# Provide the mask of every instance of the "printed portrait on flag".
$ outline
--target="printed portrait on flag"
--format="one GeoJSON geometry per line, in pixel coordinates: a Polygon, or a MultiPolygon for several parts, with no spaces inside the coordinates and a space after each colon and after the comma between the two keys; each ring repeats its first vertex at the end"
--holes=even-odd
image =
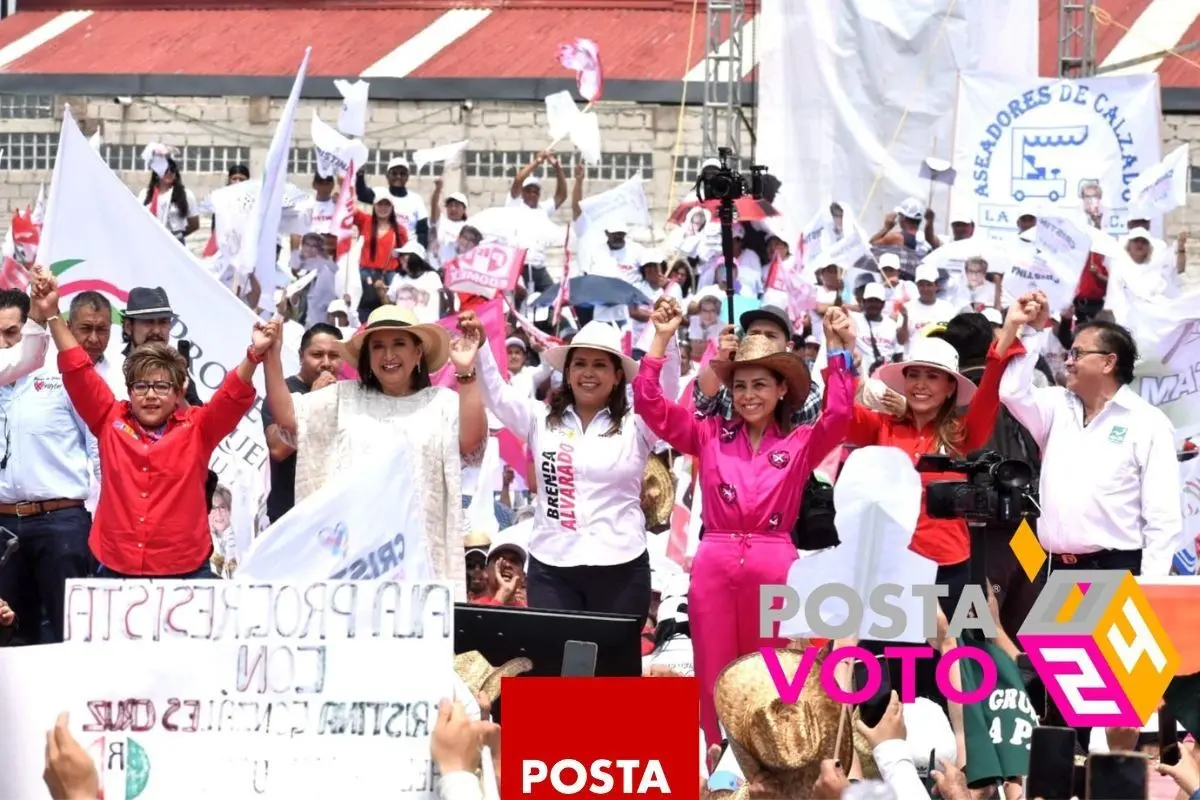
{"type": "Polygon", "coordinates": [[[979,227],[993,237],[1013,231],[1021,209],[1032,213],[1051,208],[1060,214],[1080,210],[1102,198],[1102,228],[1111,234],[1124,234],[1131,196],[1130,183],[1142,172],[1161,160],[1159,93],[1156,75],[1144,75],[1063,80],[968,72],[960,75],[952,167],[959,173],[951,195],[952,212],[972,215],[979,227]]]}

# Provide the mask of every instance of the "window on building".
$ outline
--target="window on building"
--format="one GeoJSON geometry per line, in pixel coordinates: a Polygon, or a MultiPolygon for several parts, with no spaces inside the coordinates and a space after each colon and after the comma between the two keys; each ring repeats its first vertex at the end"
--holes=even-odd
{"type": "Polygon", "coordinates": [[[184,174],[225,174],[230,166],[237,164],[250,164],[250,148],[242,146],[187,146],[182,148],[181,165],[184,174]]]}
{"type": "MultiPolygon", "coordinates": [[[[511,179],[537,156],[537,151],[483,151],[469,150],[464,156],[464,168],[466,176],[499,179],[511,179]]],[[[588,180],[619,181],[628,180],[639,174],[646,179],[653,178],[653,159],[651,153],[601,153],[601,164],[587,167],[586,176],[588,180]]],[[[560,155],[560,160],[568,176],[573,175],[575,164],[579,157],[577,153],[560,155]]],[[[554,173],[550,166],[543,164],[535,171],[535,175],[543,180],[553,179],[554,173]]]]}
{"type": "Polygon", "coordinates": [[[4,153],[2,164],[4,171],[41,171],[53,169],[57,147],[58,133],[0,133],[0,150],[4,153]]]}
{"type": "Polygon", "coordinates": [[[8,94],[0,94],[0,119],[53,119],[54,99],[53,95],[8,94]]]}
{"type": "Polygon", "coordinates": [[[139,172],[144,170],[144,165],[141,159],[141,153],[144,148],[136,145],[102,144],[100,151],[102,157],[111,169],[117,172],[139,172]]]}
{"type": "Polygon", "coordinates": [[[1190,166],[1189,169],[1189,193],[1193,193],[1200,194],[1200,167],[1190,166]]]}

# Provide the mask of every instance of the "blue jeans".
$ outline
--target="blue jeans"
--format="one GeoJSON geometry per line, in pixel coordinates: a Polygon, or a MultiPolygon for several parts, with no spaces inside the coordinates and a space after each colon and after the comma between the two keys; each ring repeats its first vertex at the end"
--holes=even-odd
{"type": "Polygon", "coordinates": [[[117,572],[101,564],[95,573],[95,577],[109,579],[129,579],[133,580],[144,579],[167,580],[216,580],[217,576],[212,571],[207,559],[202,566],[193,572],[173,575],[129,575],[117,572]]]}
{"type": "Polygon", "coordinates": [[[18,536],[18,548],[0,570],[0,597],[8,602],[17,616],[14,644],[58,643],[63,640],[65,584],[68,579],[89,577],[92,573],[94,561],[87,544],[92,521],[90,514],[81,506],[52,511],[34,516],[0,515],[0,525],[18,536]],[[41,624],[44,617],[48,623],[45,629],[41,624]]]}

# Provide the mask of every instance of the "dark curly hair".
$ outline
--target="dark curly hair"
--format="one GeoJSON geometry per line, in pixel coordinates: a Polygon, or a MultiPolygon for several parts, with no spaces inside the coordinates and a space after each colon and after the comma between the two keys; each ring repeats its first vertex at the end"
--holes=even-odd
{"type": "MultiPolygon", "coordinates": [[[[624,418],[630,410],[627,389],[628,376],[625,376],[619,359],[611,353],[605,353],[620,375],[606,403],[612,422],[610,427],[603,436],[613,436],[621,431],[624,418]]],[[[567,352],[563,372],[562,384],[550,393],[548,398],[549,412],[546,419],[550,428],[562,427],[563,416],[567,408],[575,403],[569,380],[570,365],[577,348],[570,348],[567,352]]]]}

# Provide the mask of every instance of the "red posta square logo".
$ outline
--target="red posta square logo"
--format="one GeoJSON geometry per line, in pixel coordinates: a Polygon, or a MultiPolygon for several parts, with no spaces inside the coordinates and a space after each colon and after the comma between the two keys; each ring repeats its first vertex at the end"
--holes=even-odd
{"type": "Polygon", "coordinates": [[[698,797],[700,770],[699,685],[695,678],[504,678],[501,695],[503,699],[501,795],[505,798],[605,797],[614,800],[620,798],[698,797]]]}

